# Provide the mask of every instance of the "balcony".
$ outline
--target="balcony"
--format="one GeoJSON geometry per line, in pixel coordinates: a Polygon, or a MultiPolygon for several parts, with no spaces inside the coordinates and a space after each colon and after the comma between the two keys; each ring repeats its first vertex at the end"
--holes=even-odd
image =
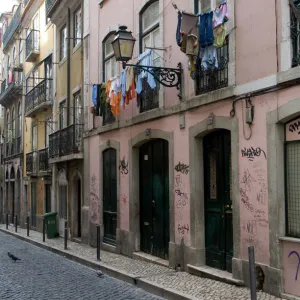
{"type": "Polygon", "coordinates": [[[28,117],[32,117],[32,116],[48,107],[52,106],[53,99],[52,94],[52,79],[45,79],[42,81],[29,92],[26,94],[25,99],[25,116],[28,117]]]}
{"type": "Polygon", "coordinates": [[[51,159],[52,159],[69,155],[73,155],[71,159],[81,159],[84,157],[81,155],[74,155],[75,154],[80,154],[82,151],[82,141],[83,125],[79,125],[75,124],[76,125],[71,125],[54,133],[49,136],[49,155],[51,159]]]}
{"type": "Polygon", "coordinates": [[[48,147],[37,151],[33,151],[26,154],[26,169],[27,175],[35,176],[40,175],[45,175],[45,173],[51,173],[51,170],[49,166],[49,156],[48,147]]]}
{"type": "Polygon", "coordinates": [[[16,32],[20,27],[21,23],[20,24],[22,13],[22,4],[20,4],[15,13],[8,27],[3,36],[3,51],[5,52],[7,49],[7,47],[13,39],[14,35],[16,32]]]}
{"type": "Polygon", "coordinates": [[[13,138],[11,142],[6,142],[5,145],[5,159],[10,159],[21,154],[22,151],[21,146],[21,137],[17,137],[19,138],[13,138]]]}
{"type": "Polygon", "coordinates": [[[59,3],[62,1],[60,0],[46,0],[46,16],[47,18],[51,18],[51,17],[59,3]]]}
{"type": "Polygon", "coordinates": [[[18,72],[14,72],[13,74],[12,72],[12,77],[8,79],[8,83],[7,85],[7,80],[4,80],[1,85],[0,104],[5,107],[6,107],[9,101],[13,98],[15,98],[22,95],[22,83],[21,79],[19,82],[18,77],[18,72]]]}
{"type": "Polygon", "coordinates": [[[152,89],[149,85],[146,79],[143,79],[142,87],[143,87],[142,93],[140,95],[140,113],[141,113],[152,110],[158,108],[159,108],[159,89],[160,87],[158,81],[156,88],[152,89]]]}
{"type": "Polygon", "coordinates": [[[36,175],[37,171],[37,152],[35,151],[31,152],[26,154],[26,169],[27,175],[36,175]]]}
{"type": "Polygon", "coordinates": [[[115,122],[115,118],[111,111],[110,105],[107,103],[106,102],[104,113],[103,112],[102,126],[103,126],[114,123],[115,122]]]}
{"type": "Polygon", "coordinates": [[[47,172],[51,171],[49,164],[49,148],[45,148],[38,151],[38,169],[40,173],[47,172]]]}
{"type": "Polygon", "coordinates": [[[26,40],[26,62],[35,62],[38,57],[40,53],[40,32],[37,30],[31,30],[31,31],[27,37],[26,40]]]}
{"type": "Polygon", "coordinates": [[[223,88],[228,86],[228,72],[229,50],[228,52],[229,46],[229,39],[227,38],[224,46],[217,49],[218,68],[213,69],[209,69],[205,71],[199,66],[197,67],[196,78],[196,95],[204,94],[213,91],[223,88]]]}

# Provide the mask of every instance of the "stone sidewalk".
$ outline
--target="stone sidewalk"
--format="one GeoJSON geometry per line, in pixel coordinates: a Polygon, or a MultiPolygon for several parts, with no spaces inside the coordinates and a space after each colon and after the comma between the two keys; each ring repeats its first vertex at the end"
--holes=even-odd
{"type": "MultiPolygon", "coordinates": [[[[30,231],[30,237],[27,237],[26,229],[19,228],[16,234],[13,226],[9,226],[7,231],[5,224],[0,224],[0,231],[4,232],[65,257],[96,269],[101,269],[105,274],[125,281],[135,285],[149,292],[167,299],[184,300],[216,300],[222,299],[226,300],[239,299],[250,299],[250,290],[244,287],[240,287],[205,278],[194,276],[185,272],[176,272],[166,267],[151,263],[104,251],[101,251],[101,262],[96,261],[96,249],[79,243],[68,241],[68,250],[64,250],[64,238],[48,239],[43,243],[41,233],[34,231],[30,231]]],[[[273,300],[280,299],[265,293],[257,292],[257,299],[262,300],[273,300]]]]}

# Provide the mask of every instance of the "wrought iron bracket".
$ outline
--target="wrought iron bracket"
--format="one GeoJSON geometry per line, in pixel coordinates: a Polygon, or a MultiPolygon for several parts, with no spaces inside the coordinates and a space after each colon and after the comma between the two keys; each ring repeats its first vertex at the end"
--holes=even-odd
{"type": "Polygon", "coordinates": [[[178,96],[181,101],[182,97],[182,75],[183,73],[182,68],[182,64],[178,62],[178,67],[176,68],[152,67],[154,66],[137,65],[129,64],[123,62],[123,69],[124,69],[128,66],[132,66],[137,74],[139,75],[140,73],[145,71],[153,76],[155,80],[156,80],[161,84],[166,87],[176,87],[178,91],[179,91],[178,96]]]}

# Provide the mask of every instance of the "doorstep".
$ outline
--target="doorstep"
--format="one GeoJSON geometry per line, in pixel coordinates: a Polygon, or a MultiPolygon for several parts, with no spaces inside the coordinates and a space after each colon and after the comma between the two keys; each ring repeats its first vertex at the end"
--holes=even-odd
{"type": "Polygon", "coordinates": [[[244,286],[244,282],[241,280],[235,279],[233,278],[231,273],[213,268],[208,266],[195,266],[188,264],[187,266],[190,272],[194,275],[208,278],[212,279],[231,284],[238,286],[244,286]]]}
{"type": "Polygon", "coordinates": [[[148,262],[160,265],[165,267],[169,267],[169,261],[158,257],[153,256],[149,254],[142,252],[135,252],[134,251],[133,256],[134,259],[148,262]]]}
{"type": "Polygon", "coordinates": [[[291,300],[300,300],[300,297],[299,297],[292,295],[284,293],[281,293],[281,297],[284,299],[291,300]]]}

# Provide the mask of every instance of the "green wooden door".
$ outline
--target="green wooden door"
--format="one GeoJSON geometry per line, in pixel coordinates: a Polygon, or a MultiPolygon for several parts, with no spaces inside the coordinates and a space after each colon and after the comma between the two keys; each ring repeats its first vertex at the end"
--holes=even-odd
{"type": "Polygon", "coordinates": [[[169,227],[169,185],[168,162],[168,142],[163,140],[158,139],[147,143],[140,148],[140,219],[141,241],[141,251],[164,259],[168,259],[169,227]]]}
{"type": "Polygon", "coordinates": [[[226,130],[219,130],[208,135],[204,139],[204,171],[205,193],[205,232],[206,254],[206,265],[230,272],[232,271],[233,243],[232,213],[231,186],[231,151],[230,132],[226,130]]]}
{"type": "Polygon", "coordinates": [[[114,245],[116,244],[116,239],[117,217],[117,170],[116,149],[109,148],[103,152],[103,217],[104,233],[103,242],[114,245]]]}

